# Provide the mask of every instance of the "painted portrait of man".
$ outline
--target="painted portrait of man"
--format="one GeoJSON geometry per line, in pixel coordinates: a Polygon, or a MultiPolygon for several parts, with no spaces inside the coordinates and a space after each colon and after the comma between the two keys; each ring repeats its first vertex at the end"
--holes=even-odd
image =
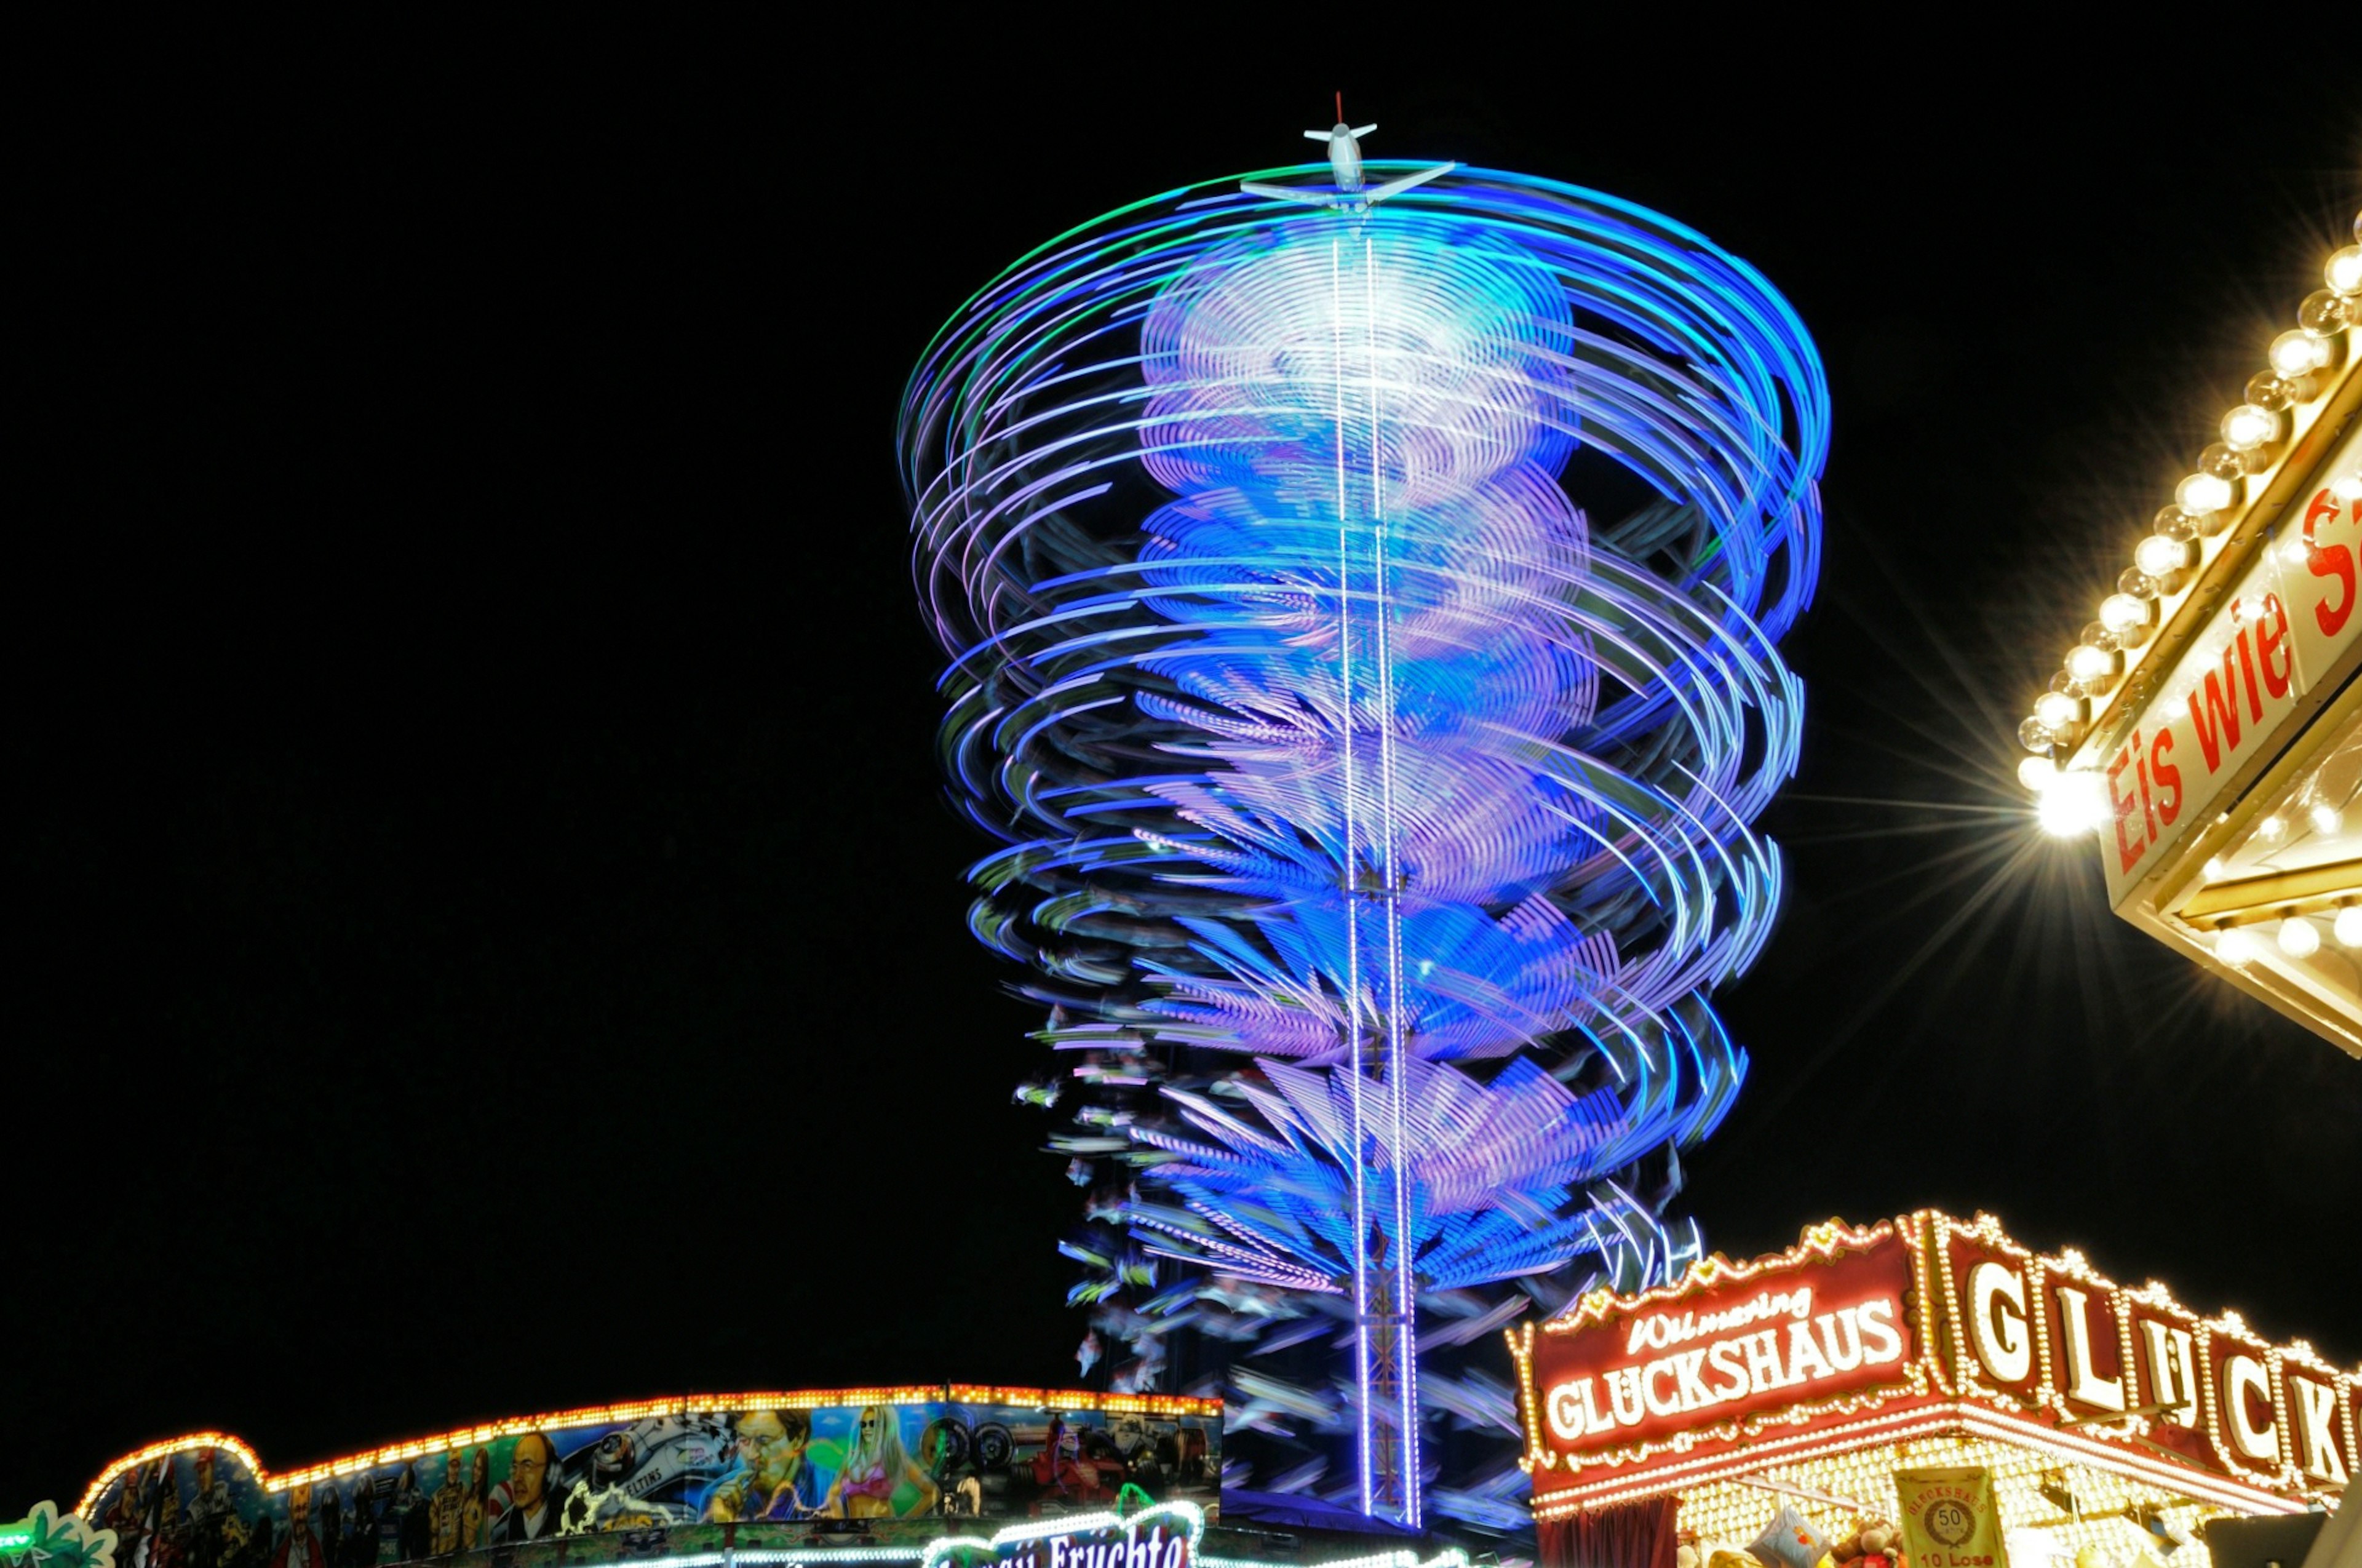
{"type": "Polygon", "coordinates": [[[492,1545],[507,1545],[550,1538],[558,1534],[562,1499],[555,1493],[557,1456],[554,1445],[546,1435],[535,1430],[517,1439],[510,1456],[507,1485],[510,1502],[491,1532],[492,1545]]]}
{"type": "Polygon", "coordinates": [[[326,1568],[320,1539],[312,1525],[313,1486],[304,1484],[292,1488],[289,1495],[287,1529],[269,1559],[269,1568],[326,1568]]]}
{"type": "Polygon", "coordinates": [[[446,1455],[443,1483],[429,1501],[430,1548],[435,1555],[447,1555],[461,1549],[462,1519],[464,1499],[463,1463],[461,1453],[455,1449],[446,1455]]]}
{"type": "Polygon", "coordinates": [[[809,1413],[800,1410],[746,1412],[734,1423],[738,1466],[717,1481],[706,1496],[701,1517],[708,1520],[789,1519],[811,1516],[817,1509],[818,1498],[814,1473],[805,1458],[812,1430],[809,1413]]]}

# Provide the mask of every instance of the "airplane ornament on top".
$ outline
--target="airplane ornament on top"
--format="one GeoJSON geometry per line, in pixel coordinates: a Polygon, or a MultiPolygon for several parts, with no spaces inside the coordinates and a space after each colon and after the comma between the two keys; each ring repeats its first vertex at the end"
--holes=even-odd
{"type": "Polygon", "coordinates": [[[1366,185],[1358,139],[1377,130],[1375,124],[1352,127],[1343,118],[1341,91],[1336,97],[1337,123],[1328,131],[1308,129],[1302,133],[1308,138],[1326,144],[1334,179],[1333,189],[1312,186],[1286,186],[1253,181],[1242,181],[1239,189],[1249,194],[1361,213],[1372,205],[1452,171],[1459,165],[1447,161],[1372,187],[1366,185]]]}

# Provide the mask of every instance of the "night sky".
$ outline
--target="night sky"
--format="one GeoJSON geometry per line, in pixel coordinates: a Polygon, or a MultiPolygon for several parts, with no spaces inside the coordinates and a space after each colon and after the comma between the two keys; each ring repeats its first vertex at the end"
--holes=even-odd
{"type": "Polygon", "coordinates": [[[962,869],[988,846],[946,808],[933,756],[934,652],[914,607],[891,437],[901,381],[937,324],[1006,260],[1098,212],[1184,182],[1306,156],[1339,85],[1374,157],[1452,158],[1585,183],[1669,213],[1760,265],[1820,338],[1836,408],[1822,591],[1786,653],[1809,690],[1803,772],[1765,823],[1789,853],[1790,900],[1759,966],[1720,1001],[1754,1068],[1731,1120],[1690,1165],[1689,1211],[1734,1255],[1785,1244],[1808,1220],[1990,1208],[2033,1246],[2082,1245],[2099,1267],[2356,1362],[2362,1066],[2106,914],[2095,848],[2037,840],[2013,779],[2015,723],[2362,205],[2362,118],[2326,74],[2198,92],[2199,39],[2178,66],[2015,39],[1783,69],[1772,39],[1681,38],[1685,64],[1573,28],[1517,45],[1213,48],[1158,55],[979,31],[915,50],[916,15],[879,13],[870,34],[575,38],[160,36],[55,61],[39,218],[16,226],[48,281],[16,302],[57,344],[25,387],[7,598],[10,1116],[0,1517],[81,1489],[117,1452],[188,1430],[237,1432],[280,1469],[489,1417],[675,1392],[925,1380],[1070,1382],[1082,1320],[1062,1308],[1076,1197],[1010,1088],[1044,1066],[1006,970],[966,937],[962,869]]]}

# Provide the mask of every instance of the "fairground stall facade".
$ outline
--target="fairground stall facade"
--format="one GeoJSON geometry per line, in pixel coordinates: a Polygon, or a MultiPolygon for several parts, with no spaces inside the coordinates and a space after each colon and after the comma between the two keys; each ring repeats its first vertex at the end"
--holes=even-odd
{"type": "Polygon", "coordinates": [[[67,1516],[44,1504],[29,1522],[47,1568],[361,1568],[429,1561],[452,1568],[576,1568],[624,1561],[648,1568],[766,1568],[827,1562],[930,1568],[1247,1568],[1274,1560],[1352,1568],[1470,1568],[1466,1554],[1412,1537],[1341,1536],[1324,1528],[1315,1503],[1275,1527],[1263,1508],[1241,1507],[1257,1518],[1221,1523],[1222,1407],[1220,1399],[953,1385],[677,1397],[499,1420],[275,1474],[237,1437],[207,1431],[150,1444],[109,1464],[67,1516]]]}
{"type": "Polygon", "coordinates": [[[2356,240],[2327,259],[2323,288],[2306,299],[2195,463],[2021,727],[2022,778],[2039,796],[2044,824],[2064,834],[2095,829],[2115,911],[2351,1053],[2362,1056],[2362,689],[2352,679],[2362,647],[2362,359],[2354,343],[2362,315],[2362,216],[2356,240]]]}
{"type": "Polygon", "coordinates": [[[1832,1544],[1871,1521],[1903,1518],[1896,1474],[1963,1466],[1982,1469],[2016,1568],[2038,1568],[2090,1547],[2094,1568],[2118,1568],[2195,1540],[2210,1519],[2333,1507],[2355,1469],[2362,1373],[2334,1367],[2302,1343],[2268,1343],[2232,1313],[2205,1318],[2180,1306],[2161,1284],[2125,1288],[2095,1273],[2075,1251],[2038,1256],[2013,1241],[1990,1216],[1967,1221],[1927,1209],[1859,1229],[1835,1220],[1808,1229],[1794,1248],[1746,1264],[1709,1257],[1668,1286],[1627,1296],[1595,1291],[1557,1320],[1513,1330],[1542,1564],[1671,1562],[1678,1531],[1709,1562],[1718,1542],[1745,1548],[1785,1508],[1832,1544]]]}
{"type": "Polygon", "coordinates": [[[275,1474],[237,1437],[209,1431],[155,1443],[118,1459],[95,1479],[74,1512],[89,1525],[111,1530],[120,1568],[355,1568],[493,1551],[504,1563],[649,1560],[788,1562],[820,1547],[854,1561],[920,1561],[939,1540],[1015,1524],[1091,1520],[1127,1502],[1179,1510],[1193,1540],[1220,1485],[1220,1403],[1187,1397],[941,1385],[683,1397],[504,1419],[275,1474]]]}

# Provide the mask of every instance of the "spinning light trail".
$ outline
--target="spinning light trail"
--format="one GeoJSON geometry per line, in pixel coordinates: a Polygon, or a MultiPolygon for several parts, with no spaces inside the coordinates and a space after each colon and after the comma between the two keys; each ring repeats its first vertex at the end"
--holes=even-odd
{"type": "Polygon", "coordinates": [[[1752,269],[1668,219],[1570,185],[1467,169],[1363,193],[1341,164],[1315,207],[1222,182],[1127,206],[1034,252],[970,300],[939,335],[910,384],[900,430],[922,598],[950,660],[943,752],[958,800],[1005,847],[975,867],[977,934],[1034,968],[1056,1044],[1083,1106],[1065,1148],[1116,1242],[1075,1250],[1106,1274],[1077,1296],[1139,1303],[1124,1319],[1144,1334],[1244,1298],[1271,1319],[1325,1306],[1346,1324],[1353,1507],[1413,1524],[1422,1514],[1421,1411],[1466,1402],[1419,1386],[1418,1313],[1453,1293],[1578,1264],[1629,1287],[1664,1275],[1696,1240],[1663,1217],[1687,1147],[1720,1121],[1746,1069],[1704,996],[1754,959],[1780,896],[1780,859],[1749,825],[1794,764],[1801,695],[1773,646],[1808,601],[1816,573],[1827,395],[1815,348],[1791,309],[1752,269]]]}

